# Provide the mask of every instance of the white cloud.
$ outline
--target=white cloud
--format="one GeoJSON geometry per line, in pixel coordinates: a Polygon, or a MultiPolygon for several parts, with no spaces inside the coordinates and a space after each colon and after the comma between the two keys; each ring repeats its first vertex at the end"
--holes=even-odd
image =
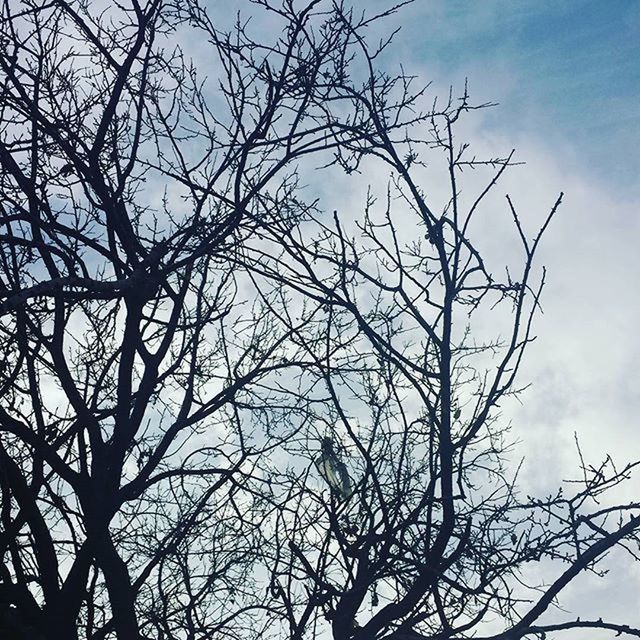
{"type": "MultiPolygon", "coordinates": [[[[608,452],[621,464],[640,454],[640,394],[638,316],[640,312],[640,253],[637,247],[640,228],[640,202],[609,179],[592,174],[579,154],[569,132],[534,129],[543,102],[532,102],[530,109],[519,114],[525,121],[517,121],[506,112],[503,119],[477,117],[462,135],[473,142],[478,156],[503,154],[515,146],[528,166],[514,169],[497,189],[486,216],[486,224],[478,229],[479,241],[496,262],[515,260],[516,247],[503,197],[509,191],[530,231],[534,231],[560,191],[566,192],[565,200],[541,247],[538,263],[548,267],[548,282],[543,299],[544,315],[537,317],[536,332],[540,338],[530,347],[519,382],[533,385],[522,397],[523,404],[505,407],[505,417],[512,417],[515,435],[521,442],[519,451],[528,457],[521,479],[524,492],[546,491],[568,477],[578,477],[573,433],[577,432],[587,461],[596,464],[608,452]]],[[[615,553],[607,560],[613,571],[605,581],[598,581],[585,574],[568,592],[564,602],[573,615],[587,616],[598,603],[597,615],[629,623],[638,623],[639,570],[623,554],[615,553]]],[[[394,21],[413,23],[409,38],[399,37],[398,53],[388,58],[404,62],[409,73],[416,72],[425,82],[435,77],[443,90],[447,81],[438,60],[419,60],[412,49],[417,28],[428,30],[451,28],[441,2],[417,3],[394,21]]],[[[362,211],[366,183],[385,185],[387,173],[379,167],[366,173],[354,184],[353,178],[338,176],[319,185],[322,206],[328,211],[337,209],[345,216],[362,211]]],[[[480,86],[481,99],[496,99],[527,85],[527,79],[504,59],[489,70],[472,61],[455,75],[471,73],[471,86],[480,86]]],[[[464,33],[496,18],[497,3],[479,3],[483,10],[461,14],[465,21],[459,28],[464,33]]],[[[444,201],[446,185],[425,182],[424,189],[437,201],[444,201]]],[[[480,185],[480,176],[470,173],[465,188],[476,193],[480,185]]],[[[632,499],[637,481],[619,493],[620,499],[632,499]]]]}

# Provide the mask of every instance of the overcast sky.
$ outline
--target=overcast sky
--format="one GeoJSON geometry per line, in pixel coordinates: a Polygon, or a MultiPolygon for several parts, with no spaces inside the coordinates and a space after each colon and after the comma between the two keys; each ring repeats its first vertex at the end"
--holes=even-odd
{"type": "MultiPolygon", "coordinates": [[[[640,455],[640,394],[638,316],[640,309],[640,82],[640,2],[633,0],[418,0],[392,18],[402,28],[390,59],[400,62],[441,90],[468,77],[472,95],[479,101],[499,101],[499,107],[478,117],[470,134],[477,148],[510,150],[513,146],[527,166],[514,172],[504,186],[533,217],[561,190],[566,193],[564,206],[545,240],[541,260],[549,269],[543,316],[537,323],[538,340],[530,352],[522,374],[533,383],[521,406],[508,409],[528,462],[523,477],[524,491],[543,490],[564,478],[573,477],[576,459],[572,436],[576,431],[592,463],[608,452],[621,464],[640,455]]],[[[563,604],[576,615],[597,613],[630,623],[640,624],[640,570],[627,557],[615,556],[610,561],[614,570],[605,583],[586,576],[568,594],[563,604]]],[[[626,499],[639,499],[639,478],[626,488],[626,499]]],[[[567,638],[584,637],[581,632],[567,638]]]]}
{"type": "MultiPolygon", "coordinates": [[[[548,284],[543,299],[544,313],[536,325],[538,337],[523,368],[521,382],[533,382],[521,405],[504,408],[527,459],[521,484],[525,493],[542,492],[577,474],[574,433],[578,434],[588,461],[596,465],[604,454],[611,453],[620,465],[640,456],[640,394],[638,316],[640,309],[640,182],[640,0],[415,0],[371,34],[374,39],[396,26],[403,27],[384,61],[390,71],[397,72],[399,63],[426,82],[433,81],[433,94],[446,93],[450,84],[459,90],[467,76],[475,101],[498,101],[499,108],[477,114],[465,131],[479,155],[509,152],[513,147],[526,166],[513,171],[501,187],[501,198],[508,190],[524,216],[535,223],[563,190],[565,202],[543,245],[540,260],[548,269],[548,284]]],[[[609,559],[613,572],[605,582],[586,576],[570,590],[562,602],[573,615],[601,614],[617,621],[640,625],[640,569],[626,557],[614,554],[609,559]]],[[[377,182],[382,176],[363,175],[360,192],[349,179],[333,181],[322,205],[327,211],[359,206],[367,182],[377,182]]],[[[489,228],[485,235],[495,251],[510,255],[510,240],[489,228]]],[[[390,5],[382,0],[356,0],[351,5],[370,12],[390,5]]],[[[637,477],[619,498],[639,499],[640,483],[637,477]]],[[[210,0],[210,8],[230,18],[229,3],[210,0]]],[[[581,632],[562,636],[570,640],[585,636],[581,632]]],[[[250,10],[248,2],[237,2],[238,9],[250,10]]],[[[589,632],[589,638],[610,637],[589,632]]],[[[557,566],[548,577],[563,570],[557,566]]]]}
{"type": "MultiPolygon", "coordinates": [[[[640,0],[547,0],[417,0],[382,23],[372,40],[400,25],[401,30],[383,62],[391,73],[401,64],[425,83],[433,81],[431,95],[445,94],[450,84],[459,92],[466,76],[474,100],[499,102],[499,106],[468,118],[465,133],[479,155],[507,154],[513,147],[526,166],[512,170],[498,194],[509,192],[532,224],[546,213],[560,191],[565,192],[564,204],[546,238],[539,261],[549,269],[543,316],[538,321],[539,339],[527,362],[535,385],[518,417],[565,433],[571,443],[574,430],[585,434],[595,449],[640,455],[640,426],[636,418],[640,405],[640,341],[637,328],[640,305],[640,181],[640,0]]],[[[359,197],[352,180],[331,183],[324,209],[340,208],[348,194],[350,206],[355,206],[359,197]]],[[[369,12],[390,6],[384,0],[355,0],[351,5],[369,12]]],[[[497,236],[494,249],[509,253],[511,240],[497,236]]],[[[381,176],[362,176],[363,185],[377,182],[381,176]]],[[[427,190],[439,185],[421,185],[427,190]]]]}

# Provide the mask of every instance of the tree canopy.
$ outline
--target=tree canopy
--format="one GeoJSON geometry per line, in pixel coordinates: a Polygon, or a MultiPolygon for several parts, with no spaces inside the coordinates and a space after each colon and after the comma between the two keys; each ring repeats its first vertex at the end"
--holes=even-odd
{"type": "Polygon", "coordinates": [[[485,105],[473,103],[466,86],[433,102],[419,78],[387,72],[380,59],[394,38],[372,43],[367,34],[402,6],[368,16],[338,1],[257,0],[244,8],[269,26],[257,29],[241,12],[232,27],[220,25],[197,0],[133,0],[105,5],[79,0],[5,0],[0,19],[0,346],[4,358],[0,373],[0,629],[7,638],[107,640],[253,638],[388,640],[544,638],[583,627],[640,637],[628,620],[548,616],[565,588],[587,571],[607,577],[601,561],[615,547],[638,559],[640,505],[616,500],[616,487],[629,479],[638,463],[582,462],[576,481],[547,496],[525,495],[510,450],[513,437],[499,407],[527,384],[516,377],[533,334],[546,274],[535,255],[563,199],[555,194],[541,224],[532,231],[523,206],[506,196],[503,213],[512,223],[521,261],[505,269],[476,242],[487,203],[516,156],[477,158],[468,142],[458,143],[459,123],[485,105]],[[372,186],[359,211],[327,209],[320,187],[339,173],[365,180],[374,166],[389,182],[372,186]],[[480,190],[464,186],[472,169],[487,177],[480,190]],[[546,579],[532,584],[529,567],[544,561],[546,579]],[[433,175],[448,195],[443,203],[431,194],[433,175]],[[487,337],[487,317],[501,329],[487,337]]]}

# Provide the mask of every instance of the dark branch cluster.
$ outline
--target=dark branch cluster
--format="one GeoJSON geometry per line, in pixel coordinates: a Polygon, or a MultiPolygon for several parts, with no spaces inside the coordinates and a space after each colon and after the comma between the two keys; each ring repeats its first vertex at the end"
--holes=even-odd
{"type": "Polygon", "coordinates": [[[335,1],[255,0],[228,31],[194,0],[132,0],[104,5],[78,0],[3,0],[0,24],[0,635],[10,638],[107,640],[243,638],[402,640],[545,637],[568,629],[595,628],[640,637],[640,631],[622,621],[546,619],[566,585],[585,571],[604,574],[600,562],[615,547],[638,559],[639,504],[614,502],[615,488],[630,478],[637,464],[581,464],[581,478],[545,498],[521,494],[499,405],[520,392],[516,377],[532,334],[545,276],[534,264],[539,244],[563,198],[559,196],[533,235],[512,198],[503,203],[521,250],[519,272],[498,268],[481,252],[474,236],[488,200],[514,157],[478,159],[454,137],[458,122],[476,108],[467,92],[424,106],[426,93],[410,76],[383,73],[381,59],[392,38],[371,47],[365,33],[401,6],[368,18],[335,1]],[[391,178],[385,192],[373,188],[360,212],[326,214],[300,186],[309,158],[324,170],[319,180],[383,167],[391,178]],[[506,323],[502,337],[482,338],[476,326],[488,311],[506,323]],[[544,559],[557,568],[547,586],[531,583],[526,570],[544,559]],[[439,166],[448,197],[440,204],[429,192],[430,163],[439,166]],[[487,177],[477,194],[462,188],[462,173],[474,169],[487,177]],[[270,25],[266,34],[254,25],[256,17],[270,25]]]}

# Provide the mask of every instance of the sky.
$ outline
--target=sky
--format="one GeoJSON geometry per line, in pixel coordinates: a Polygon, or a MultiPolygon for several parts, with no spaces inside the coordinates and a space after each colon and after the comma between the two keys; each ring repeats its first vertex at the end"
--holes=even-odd
{"type": "MultiPolygon", "coordinates": [[[[532,225],[545,214],[561,190],[565,200],[543,244],[539,262],[549,269],[543,315],[538,322],[539,339],[528,360],[535,390],[519,413],[529,421],[553,424],[560,417],[586,433],[595,451],[605,442],[614,449],[629,453],[629,442],[640,455],[640,426],[636,418],[640,410],[640,378],[636,364],[640,359],[640,339],[636,333],[640,308],[640,181],[640,1],[546,0],[417,0],[383,22],[371,36],[373,41],[396,27],[401,27],[383,62],[389,72],[397,72],[400,64],[423,83],[432,82],[431,95],[445,95],[451,85],[458,93],[467,77],[473,100],[497,102],[499,106],[473,114],[464,133],[479,155],[503,155],[515,147],[517,159],[526,163],[508,173],[499,196],[510,193],[532,225]]],[[[354,191],[352,180],[332,181],[325,208],[337,208],[348,197],[349,207],[356,207],[367,185],[384,177],[363,175],[360,193],[354,191]]],[[[499,232],[490,229],[485,240],[496,254],[509,254],[514,243],[499,232]]],[[[383,0],[355,1],[352,6],[365,12],[380,11],[391,4],[383,0]]],[[[437,184],[424,187],[437,191],[437,184]]]]}
{"type": "MultiPolygon", "coordinates": [[[[477,149],[508,151],[515,146],[518,158],[528,163],[511,174],[503,186],[535,220],[560,190],[566,193],[564,203],[544,242],[540,260],[548,268],[548,281],[543,300],[544,315],[536,323],[538,337],[523,366],[521,381],[533,383],[520,404],[505,408],[526,461],[521,481],[525,490],[545,492],[564,479],[576,476],[575,433],[591,464],[609,452],[619,464],[640,456],[640,394],[638,318],[640,311],[640,184],[640,3],[636,0],[483,0],[419,0],[390,19],[402,28],[388,57],[389,65],[401,63],[425,81],[432,81],[436,92],[459,86],[468,78],[471,94],[479,102],[499,102],[499,107],[479,114],[468,133],[477,149]]],[[[574,615],[597,614],[640,624],[640,570],[620,553],[609,558],[612,571],[605,582],[586,575],[562,598],[564,607],[574,615]]],[[[637,501],[640,483],[637,477],[619,497],[637,501]]],[[[497,253],[510,251],[505,238],[496,230],[494,248],[497,253]]],[[[585,637],[581,631],[566,639],[585,637]]],[[[610,637],[591,633],[589,638],[610,637]]]]}
{"type": "MultiPolygon", "coordinates": [[[[464,133],[479,155],[502,155],[514,148],[525,165],[512,171],[501,185],[500,197],[509,192],[532,231],[562,190],[565,200],[543,243],[538,261],[549,269],[542,314],[535,325],[538,338],[525,359],[520,381],[532,384],[520,403],[504,407],[525,462],[520,484],[524,492],[541,494],[578,475],[574,436],[579,438],[587,462],[595,465],[608,453],[621,465],[640,456],[640,338],[637,331],[640,308],[640,181],[640,0],[416,0],[371,31],[372,41],[398,26],[402,28],[382,62],[390,72],[398,72],[400,64],[423,83],[432,82],[431,95],[446,95],[450,85],[459,91],[467,77],[472,97],[478,102],[498,102],[499,106],[471,117],[464,133]]],[[[640,569],[623,555],[614,553],[608,560],[611,573],[604,582],[585,575],[569,589],[562,603],[575,616],[593,613],[638,626],[640,622],[640,569]]],[[[368,183],[384,183],[385,175],[365,174],[357,185],[352,179],[332,180],[320,203],[327,211],[360,209],[368,183]]],[[[496,258],[511,256],[514,241],[489,222],[481,240],[496,258]]],[[[392,4],[382,0],[354,0],[354,8],[372,13],[392,4]]],[[[618,494],[620,500],[638,500],[638,477],[618,494]]],[[[211,9],[229,17],[228,3],[210,0],[211,9]]],[[[570,640],[585,636],[580,632],[562,636],[570,640]]],[[[590,638],[607,637],[611,634],[588,633],[590,638]]],[[[430,189],[438,196],[438,185],[424,185],[430,189]]],[[[236,8],[250,10],[244,0],[236,8]]]]}
{"type": "MultiPolygon", "coordinates": [[[[385,33],[396,26],[402,27],[383,63],[396,72],[400,63],[426,83],[433,80],[433,93],[444,95],[450,84],[459,89],[467,77],[472,95],[478,102],[495,101],[500,106],[478,114],[464,131],[480,155],[504,153],[515,147],[518,159],[527,162],[508,175],[499,194],[510,193],[532,225],[544,215],[561,190],[566,193],[564,203],[542,246],[540,262],[548,268],[548,281],[543,300],[544,313],[535,325],[538,337],[523,365],[521,381],[533,383],[519,404],[505,407],[505,416],[513,422],[514,435],[520,442],[518,452],[527,458],[520,481],[524,492],[545,493],[564,479],[577,476],[574,433],[579,437],[588,460],[596,465],[604,453],[611,453],[619,464],[640,456],[640,337],[637,330],[640,311],[640,68],[640,0],[416,0],[380,26],[385,33]]],[[[568,591],[562,605],[576,616],[594,611],[617,621],[640,625],[640,570],[624,556],[614,553],[608,563],[613,571],[605,583],[587,575],[568,591]]],[[[363,175],[359,190],[347,179],[333,181],[322,205],[326,210],[355,208],[363,202],[367,183],[385,177],[363,175]]],[[[500,229],[487,228],[482,240],[497,257],[510,255],[511,243],[500,229]]],[[[212,9],[233,20],[231,7],[250,10],[248,0],[209,0],[212,9]]],[[[390,6],[386,0],[352,0],[357,9],[372,11],[390,6]]],[[[638,478],[619,498],[638,499],[638,478]]],[[[585,636],[580,633],[563,636],[570,640],[585,636]]],[[[609,637],[590,633],[589,638],[609,637]]]]}
{"type": "MultiPolygon", "coordinates": [[[[399,11],[394,19],[403,28],[394,47],[394,54],[406,64],[410,58],[426,69],[432,79],[440,84],[459,83],[467,77],[480,98],[500,102],[501,109],[494,111],[490,123],[497,128],[517,128],[518,132],[558,145],[563,145],[574,166],[636,195],[640,194],[637,178],[640,162],[640,5],[637,0],[485,0],[417,0],[414,4],[399,11]]],[[[367,3],[357,1],[354,6],[365,7],[367,3]]]]}

